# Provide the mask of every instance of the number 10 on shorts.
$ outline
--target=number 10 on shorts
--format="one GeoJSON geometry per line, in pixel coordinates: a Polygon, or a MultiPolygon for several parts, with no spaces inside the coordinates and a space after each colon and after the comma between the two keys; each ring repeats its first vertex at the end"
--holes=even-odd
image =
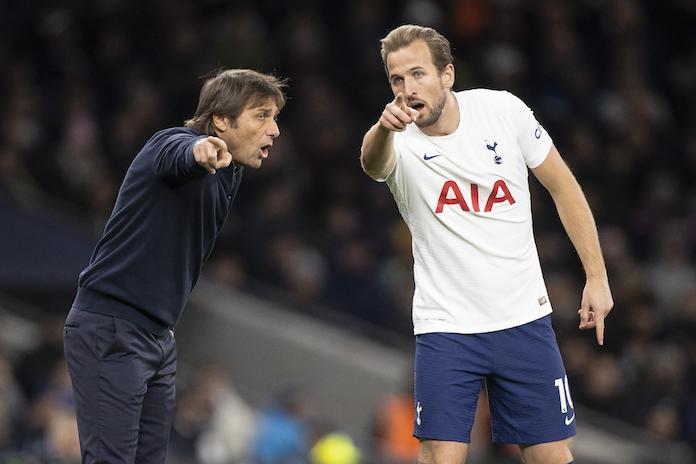
{"type": "Polygon", "coordinates": [[[559,395],[561,412],[566,414],[568,411],[568,404],[574,410],[574,406],[571,397],[570,391],[568,383],[568,379],[567,375],[562,378],[555,379],[554,385],[557,387],[559,395]]]}

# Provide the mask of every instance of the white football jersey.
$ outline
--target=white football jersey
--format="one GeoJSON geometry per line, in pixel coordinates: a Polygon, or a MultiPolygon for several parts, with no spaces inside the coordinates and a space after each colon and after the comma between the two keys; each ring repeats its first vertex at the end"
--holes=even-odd
{"type": "Polygon", "coordinates": [[[520,99],[508,92],[483,89],[455,92],[460,112],[459,126],[453,133],[443,136],[427,136],[413,123],[403,132],[394,134],[395,167],[385,180],[411,233],[414,262],[415,293],[413,303],[414,334],[434,332],[475,333],[488,332],[518,326],[549,314],[552,310],[543,278],[533,234],[528,172],[542,163],[552,146],[551,138],[520,99]]]}

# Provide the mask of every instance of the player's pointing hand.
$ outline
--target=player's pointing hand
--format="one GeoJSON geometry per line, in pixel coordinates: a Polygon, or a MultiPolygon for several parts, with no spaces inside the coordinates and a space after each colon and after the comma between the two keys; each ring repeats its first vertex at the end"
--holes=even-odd
{"type": "Polygon", "coordinates": [[[224,168],[230,165],[232,161],[232,157],[228,150],[226,143],[221,138],[210,136],[196,142],[193,148],[194,158],[199,165],[207,169],[209,173],[214,174],[217,169],[224,168]]]}
{"type": "Polygon", "coordinates": [[[596,280],[588,279],[582,294],[581,308],[578,312],[580,317],[579,329],[590,329],[595,328],[597,341],[599,345],[603,345],[604,341],[604,337],[605,319],[612,308],[614,304],[610,289],[606,279],[596,280]]]}
{"type": "Polygon", "coordinates": [[[390,131],[404,131],[407,125],[417,120],[419,116],[418,110],[408,107],[404,96],[401,92],[396,95],[394,100],[386,105],[384,110],[379,120],[380,125],[390,131]]]}

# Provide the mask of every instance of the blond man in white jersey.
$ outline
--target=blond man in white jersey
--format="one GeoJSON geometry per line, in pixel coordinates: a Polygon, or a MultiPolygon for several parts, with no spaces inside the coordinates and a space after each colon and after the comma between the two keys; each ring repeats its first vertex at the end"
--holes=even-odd
{"type": "Polygon", "coordinates": [[[416,338],[414,435],[421,440],[419,462],[425,464],[464,464],[480,389],[486,388],[490,398],[493,441],[519,444],[526,464],[573,464],[569,441],[575,434],[575,414],[565,371],[550,321],[551,305],[545,287],[532,230],[528,168],[550,192],[565,229],[581,259],[587,278],[580,305],[580,329],[595,329],[598,344],[604,344],[604,319],[614,306],[593,216],[578,184],[546,132],[523,102],[510,93],[483,89],[454,92],[455,70],[448,40],[433,29],[408,24],[392,30],[382,41],[382,58],[395,99],[386,105],[377,123],[364,136],[361,155],[362,168],[373,179],[386,182],[412,235],[415,284],[413,319],[416,338]]]}

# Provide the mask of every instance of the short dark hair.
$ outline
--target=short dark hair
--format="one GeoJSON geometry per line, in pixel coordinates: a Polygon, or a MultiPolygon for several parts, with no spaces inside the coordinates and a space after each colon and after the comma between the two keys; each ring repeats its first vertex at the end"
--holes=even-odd
{"type": "Polygon", "coordinates": [[[400,26],[389,32],[387,36],[381,39],[381,56],[386,71],[389,72],[387,68],[387,58],[388,54],[407,46],[418,40],[423,40],[429,48],[433,63],[438,71],[442,72],[448,64],[453,64],[453,59],[449,41],[442,35],[432,28],[409,24],[400,26]]]}
{"type": "Polygon", "coordinates": [[[286,101],[284,89],[287,85],[286,81],[269,74],[265,74],[249,69],[227,69],[219,72],[205,81],[200,92],[198,105],[194,116],[184,122],[184,126],[206,134],[215,135],[215,129],[213,123],[213,115],[227,116],[234,122],[246,107],[262,104],[267,99],[272,99],[280,111],[284,106],[286,101]]]}

